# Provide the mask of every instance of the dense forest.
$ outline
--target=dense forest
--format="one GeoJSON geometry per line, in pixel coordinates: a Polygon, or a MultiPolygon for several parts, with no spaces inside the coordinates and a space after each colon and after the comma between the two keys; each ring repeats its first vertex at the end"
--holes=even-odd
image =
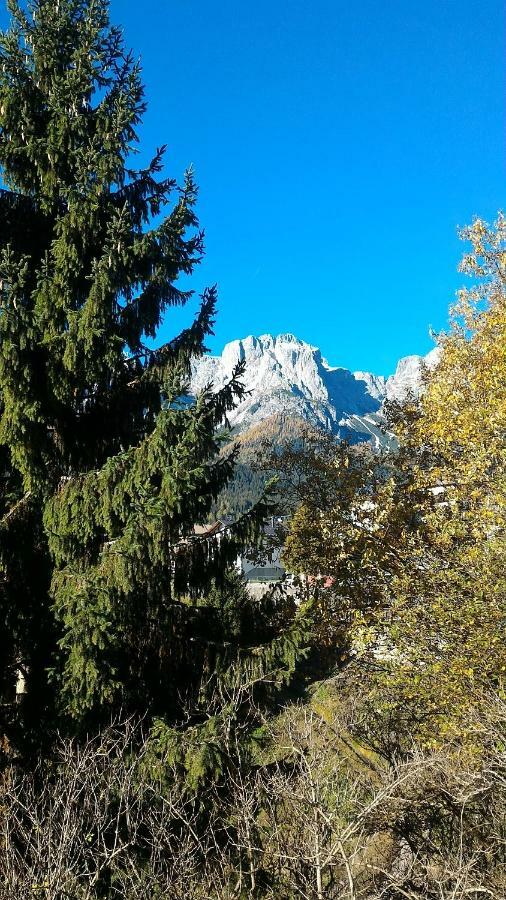
{"type": "Polygon", "coordinates": [[[214,325],[217,291],[205,290],[194,323],[164,344],[157,343],[161,322],[192,297],[179,278],[191,275],[205,251],[196,213],[197,189],[191,169],[180,182],[164,174],[164,146],[144,170],[131,162],[145,105],[140,69],[109,17],[107,0],[8,0],[10,27],[0,35],[0,611],[0,895],[3,900],[238,900],[249,897],[282,900],[479,900],[506,897],[506,668],[505,625],[506,599],[506,220],[501,213],[492,226],[478,218],[461,233],[467,248],[460,268],[470,285],[460,291],[448,331],[439,336],[440,360],[426,377],[422,396],[388,406],[385,426],[397,439],[387,452],[349,446],[282,417],[237,440],[226,432],[226,416],[244,394],[242,363],[220,392],[205,391],[187,403],[192,358],[202,355],[214,325]],[[282,536],[284,563],[297,581],[255,600],[236,571],[237,556],[262,542],[264,521],[277,512],[290,513],[282,536]],[[218,534],[195,529],[233,506],[234,520],[218,534]]]}
{"type": "Polygon", "coordinates": [[[224,455],[234,445],[237,455],[232,477],[219,494],[213,511],[217,517],[235,518],[249,511],[261,497],[269,481],[276,478],[276,512],[288,515],[293,509],[293,500],[291,486],[296,487],[300,479],[297,465],[290,451],[300,452],[300,458],[310,457],[309,446],[322,448],[327,444],[334,445],[334,440],[301,418],[276,414],[243,431],[223,432],[224,446],[221,451],[224,455]]]}

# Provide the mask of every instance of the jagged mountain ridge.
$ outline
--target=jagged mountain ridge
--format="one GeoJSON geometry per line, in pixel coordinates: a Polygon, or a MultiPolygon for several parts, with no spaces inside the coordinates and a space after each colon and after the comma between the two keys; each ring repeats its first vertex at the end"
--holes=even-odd
{"type": "Polygon", "coordinates": [[[354,441],[371,439],[375,443],[384,443],[385,437],[381,430],[381,411],[385,400],[401,400],[409,390],[418,395],[422,384],[422,373],[424,365],[431,367],[437,362],[438,349],[434,349],[426,357],[412,356],[401,359],[394,374],[387,378],[362,371],[352,372],[345,368],[331,366],[316,347],[301,340],[291,334],[275,336],[267,334],[259,337],[251,336],[228,343],[220,356],[207,356],[194,361],[192,369],[191,393],[195,394],[210,384],[218,390],[230,377],[237,360],[246,360],[244,382],[249,393],[229,417],[230,425],[240,433],[272,416],[280,414],[298,417],[339,437],[354,441]]]}

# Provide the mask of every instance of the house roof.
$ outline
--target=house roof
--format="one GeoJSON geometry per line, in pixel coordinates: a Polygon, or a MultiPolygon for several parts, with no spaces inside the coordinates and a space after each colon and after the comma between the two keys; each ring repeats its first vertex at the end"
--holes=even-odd
{"type": "Polygon", "coordinates": [[[283,568],[275,566],[273,567],[269,567],[257,566],[247,571],[244,576],[247,581],[278,581],[282,579],[285,573],[283,568]]]}
{"type": "Polygon", "coordinates": [[[222,521],[219,520],[211,524],[203,525],[194,525],[194,535],[202,537],[208,537],[212,536],[220,531],[225,527],[222,521]]]}

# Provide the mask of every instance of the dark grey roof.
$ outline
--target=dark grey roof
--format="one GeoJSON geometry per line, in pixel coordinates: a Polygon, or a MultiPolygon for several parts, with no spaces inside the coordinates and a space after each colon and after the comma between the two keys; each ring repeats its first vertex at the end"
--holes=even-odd
{"type": "Polygon", "coordinates": [[[249,570],[245,575],[246,581],[278,581],[282,579],[285,573],[284,569],[280,567],[268,567],[258,566],[249,570]]]}

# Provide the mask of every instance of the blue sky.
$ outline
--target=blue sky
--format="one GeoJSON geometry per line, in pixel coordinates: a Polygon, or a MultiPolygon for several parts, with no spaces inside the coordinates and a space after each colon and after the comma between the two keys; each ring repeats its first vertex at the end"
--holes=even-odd
{"type": "MultiPolygon", "coordinates": [[[[400,356],[430,350],[429,325],[439,330],[446,324],[448,307],[464,278],[455,270],[463,248],[455,230],[477,213],[491,220],[504,200],[504,12],[502,0],[362,0],[361,4],[342,0],[142,0],[111,0],[112,20],[124,26],[126,41],[142,59],[149,108],[141,133],[143,157],[159,144],[168,143],[167,172],[178,176],[192,161],[200,188],[199,215],[206,232],[206,258],[192,282],[197,291],[216,280],[220,294],[219,315],[210,348],[218,352],[226,341],[253,333],[290,331],[319,346],[332,364],[389,374],[400,356]]],[[[168,339],[194,309],[181,313],[169,312],[161,336],[168,339]]]]}

